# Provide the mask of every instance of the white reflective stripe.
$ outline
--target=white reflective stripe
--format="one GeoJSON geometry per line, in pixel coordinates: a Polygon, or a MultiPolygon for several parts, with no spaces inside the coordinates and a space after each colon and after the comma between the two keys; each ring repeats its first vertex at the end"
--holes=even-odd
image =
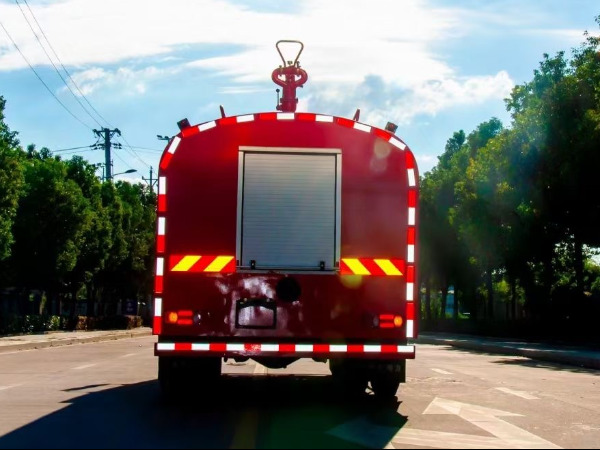
{"type": "Polygon", "coordinates": [[[165,235],[166,223],[166,218],[164,217],[159,217],[158,220],[158,235],[165,235]]]}
{"type": "Polygon", "coordinates": [[[314,348],[312,344],[296,344],[295,348],[296,352],[313,352],[313,348],[314,348]]]}
{"type": "Polygon", "coordinates": [[[365,354],[366,353],[372,353],[381,352],[381,345],[365,345],[363,346],[365,354]]]}
{"type": "Polygon", "coordinates": [[[407,262],[410,263],[414,263],[415,255],[415,246],[413,245],[408,245],[408,249],[407,262]]]}
{"type": "Polygon", "coordinates": [[[174,351],[175,349],[175,343],[158,343],[157,346],[157,350],[162,351],[174,351]]]}
{"type": "Polygon", "coordinates": [[[242,116],[238,116],[236,119],[237,123],[240,123],[254,121],[254,115],[244,115],[242,116]]]}
{"type": "Polygon", "coordinates": [[[416,211],[414,207],[409,207],[408,212],[408,224],[409,226],[413,226],[415,225],[416,215],[416,211]]]}
{"type": "Polygon", "coordinates": [[[334,119],[333,116],[316,115],[315,120],[317,122],[327,122],[332,123],[334,119]]]}
{"type": "Polygon", "coordinates": [[[198,128],[200,132],[205,131],[214,127],[216,127],[216,122],[214,121],[210,121],[212,122],[209,122],[199,125],[198,128]]]}
{"type": "Polygon", "coordinates": [[[234,343],[230,344],[227,344],[226,346],[226,350],[229,351],[244,351],[245,347],[244,348],[244,344],[234,343]]]}
{"type": "MultiPolygon", "coordinates": [[[[410,354],[415,352],[415,348],[413,345],[409,346],[403,346],[399,345],[397,350],[399,354],[400,353],[408,353],[410,354]]],[[[410,321],[411,325],[412,328],[412,321],[410,321]]]]}
{"type": "Polygon", "coordinates": [[[209,351],[210,349],[210,344],[206,343],[193,343],[191,346],[192,351],[209,351]]]}
{"type": "Polygon", "coordinates": [[[348,351],[347,345],[330,345],[330,352],[344,352],[344,353],[348,351]]]}
{"type": "Polygon", "coordinates": [[[155,298],[154,312],[154,316],[156,317],[160,317],[162,314],[162,298],[156,297],[158,298],[155,298]]]}
{"type": "Polygon", "coordinates": [[[168,151],[169,153],[174,154],[177,148],[181,141],[181,139],[179,136],[175,136],[177,137],[174,137],[170,144],[168,151]]]}
{"type": "Polygon", "coordinates": [[[159,194],[166,194],[166,177],[159,177],[159,194]]]}
{"type": "Polygon", "coordinates": [[[295,118],[295,114],[293,113],[277,113],[277,119],[280,120],[292,120],[295,118]]]}
{"type": "Polygon", "coordinates": [[[406,288],[407,286],[406,299],[408,301],[413,301],[414,299],[414,283],[407,283],[406,288]]]}
{"type": "Polygon", "coordinates": [[[279,350],[279,344],[261,344],[261,351],[266,352],[278,352],[279,350]]]}
{"type": "Polygon", "coordinates": [[[392,136],[389,140],[390,143],[395,146],[402,150],[406,149],[406,145],[402,142],[396,138],[392,136]]]}
{"type": "Polygon", "coordinates": [[[160,257],[156,259],[156,276],[163,276],[164,274],[164,258],[160,257]]]}
{"type": "Polygon", "coordinates": [[[407,323],[407,328],[406,337],[409,338],[413,338],[414,336],[414,321],[412,320],[408,320],[407,323]]]}
{"type": "Polygon", "coordinates": [[[367,125],[366,125],[356,122],[353,127],[358,130],[365,132],[369,132],[371,131],[371,127],[367,125]]]}
{"type": "Polygon", "coordinates": [[[408,175],[408,183],[410,187],[412,187],[416,186],[416,180],[415,173],[414,169],[407,169],[408,175]]]}

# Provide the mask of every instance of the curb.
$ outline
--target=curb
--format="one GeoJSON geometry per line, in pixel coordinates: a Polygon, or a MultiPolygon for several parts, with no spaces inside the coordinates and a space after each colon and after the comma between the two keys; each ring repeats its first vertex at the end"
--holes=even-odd
{"type": "Polygon", "coordinates": [[[146,329],[148,330],[132,331],[99,335],[95,336],[46,341],[21,343],[0,346],[0,353],[38,349],[53,347],[57,347],[69,345],[90,343],[132,338],[144,337],[152,335],[152,329],[146,329]]]}
{"type": "Polygon", "coordinates": [[[444,338],[426,337],[422,336],[417,339],[417,344],[446,345],[454,347],[482,352],[501,354],[511,356],[520,356],[543,361],[576,366],[584,368],[600,370],[600,353],[595,357],[590,357],[574,354],[568,350],[543,350],[520,347],[515,347],[491,343],[481,343],[462,340],[444,338]]]}

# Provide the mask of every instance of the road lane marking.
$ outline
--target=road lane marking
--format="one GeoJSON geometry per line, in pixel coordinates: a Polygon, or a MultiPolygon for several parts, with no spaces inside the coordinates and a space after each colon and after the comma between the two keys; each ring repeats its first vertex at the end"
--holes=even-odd
{"type": "Polygon", "coordinates": [[[505,393],[508,394],[520,397],[524,399],[531,400],[539,400],[539,398],[528,393],[523,391],[518,391],[503,387],[499,387],[494,389],[505,393]]]}
{"type": "Polygon", "coordinates": [[[1,391],[16,387],[23,385],[21,384],[13,384],[15,385],[1,386],[0,387],[0,391],[1,391]]]}
{"type": "Polygon", "coordinates": [[[432,368],[431,370],[438,373],[445,375],[452,375],[452,373],[444,370],[442,369],[432,368]]]}
{"type": "Polygon", "coordinates": [[[128,353],[130,354],[121,355],[120,358],[124,358],[134,356],[137,354],[135,353],[128,353]]]}
{"type": "Polygon", "coordinates": [[[338,437],[350,442],[371,448],[381,448],[387,443],[386,448],[390,448],[409,445],[414,446],[439,448],[460,449],[465,448],[470,449],[547,448],[560,449],[561,447],[501,419],[499,417],[522,417],[522,415],[471,404],[463,403],[436,397],[422,414],[433,414],[456,415],[492,435],[486,436],[429,430],[385,426],[374,423],[365,416],[358,417],[329,430],[328,434],[338,437]]]}
{"type": "Polygon", "coordinates": [[[92,367],[98,365],[96,364],[86,364],[88,365],[84,365],[73,368],[73,370],[81,370],[92,367]]]}
{"type": "Polygon", "coordinates": [[[266,375],[267,373],[267,367],[264,366],[264,365],[257,363],[254,369],[254,374],[257,375],[266,375]]]}

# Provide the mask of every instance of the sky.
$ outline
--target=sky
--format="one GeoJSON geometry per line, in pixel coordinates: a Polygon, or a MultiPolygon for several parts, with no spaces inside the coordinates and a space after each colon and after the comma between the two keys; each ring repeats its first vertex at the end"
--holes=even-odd
{"type": "MultiPolygon", "coordinates": [[[[176,135],[178,121],[186,117],[192,125],[220,118],[219,105],[223,105],[228,116],[276,110],[276,92],[269,74],[282,63],[274,44],[279,40],[301,40],[305,46],[299,61],[310,77],[306,85],[298,91],[298,110],[352,118],[357,108],[361,110],[360,122],[383,128],[389,120],[398,125],[397,133],[415,153],[421,174],[432,169],[454,131],[470,132],[480,123],[496,116],[510,127],[504,101],[514,86],[529,81],[544,53],[568,52],[582,42],[584,30],[597,35],[598,0],[298,0],[293,2],[272,0],[0,0],[0,94],[7,102],[4,119],[13,131],[18,131],[21,144],[47,148],[66,159],[77,153],[93,163],[104,163],[104,151],[88,147],[98,141],[92,130],[106,127],[121,130],[123,149],[113,149],[113,173],[134,169],[138,172],[115,177],[137,182],[149,177],[150,166],[156,171],[165,142],[156,137],[176,135]]],[[[296,46],[283,46],[285,60],[295,58],[296,46]]]]}

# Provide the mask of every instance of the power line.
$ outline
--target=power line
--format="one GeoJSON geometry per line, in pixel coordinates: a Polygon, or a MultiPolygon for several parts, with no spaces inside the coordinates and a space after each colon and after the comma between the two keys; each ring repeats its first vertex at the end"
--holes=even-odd
{"type": "Polygon", "coordinates": [[[46,89],[63,108],[75,119],[87,128],[91,130],[92,128],[84,122],[68,109],[66,105],[60,101],[60,100],[52,91],[33,67],[29,61],[25,56],[16,43],[8,31],[0,21],[0,26],[4,31],[9,38],[16,50],[18,51],[29,67],[33,72],[46,89]]]}
{"type": "Polygon", "coordinates": [[[54,150],[51,152],[55,153],[68,151],[82,149],[92,149],[93,146],[91,145],[87,145],[89,146],[82,146],[69,148],[54,150]]]}
{"type": "Polygon", "coordinates": [[[148,147],[133,146],[132,144],[131,148],[136,149],[139,151],[141,150],[144,151],[144,150],[148,152],[149,153],[153,152],[157,153],[161,153],[164,151],[160,149],[146,148],[148,147]]]}
{"type": "Polygon", "coordinates": [[[106,123],[110,128],[114,128],[94,107],[87,98],[74,80],[71,75],[62,62],[60,58],[50,42],[44,31],[26,0],[23,0],[44,38],[46,42],[62,68],[70,80],[81,96],[89,106],[97,115],[100,119],[106,123]]]}
{"type": "Polygon", "coordinates": [[[42,49],[53,67],[55,71],[67,88],[72,95],[82,108],[89,116],[90,118],[98,124],[98,126],[102,127],[102,124],[92,115],[81,101],[73,91],[66,80],[62,75],[47,51],[26,15],[24,10],[18,0],[15,0],[15,2],[19,8],[24,18],[37,41],[39,45],[42,49]]]}
{"type": "Polygon", "coordinates": [[[143,160],[135,151],[131,145],[129,143],[125,137],[121,135],[126,144],[126,149],[128,149],[130,153],[131,154],[141,162],[148,167],[151,167],[148,163],[143,160]]]}

